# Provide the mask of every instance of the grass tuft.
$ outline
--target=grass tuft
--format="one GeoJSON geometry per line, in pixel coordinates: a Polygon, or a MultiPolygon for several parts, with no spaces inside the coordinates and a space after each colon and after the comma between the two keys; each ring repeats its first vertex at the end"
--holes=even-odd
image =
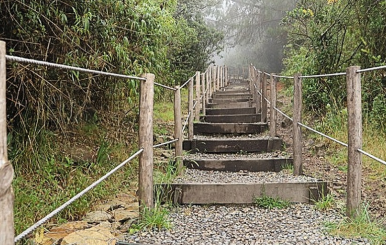
{"type": "Polygon", "coordinates": [[[132,234],[141,230],[147,229],[151,230],[153,229],[157,229],[159,230],[163,228],[168,229],[172,227],[171,223],[168,221],[167,217],[169,214],[169,210],[156,203],[156,204],[154,208],[150,208],[144,207],[141,214],[141,218],[138,222],[138,223],[131,226],[128,233],[132,234]]]}
{"type": "Polygon", "coordinates": [[[264,195],[261,197],[257,197],[254,199],[254,203],[257,207],[267,209],[271,209],[275,208],[280,209],[284,209],[290,206],[291,205],[289,201],[283,200],[282,200],[279,198],[275,198],[264,195]]]}
{"type": "Polygon", "coordinates": [[[378,245],[384,244],[384,241],[386,241],[386,231],[379,222],[373,221],[370,218],[368,211],[368,205],[363,205],[358,215],[353,219],[347,218],[342,221],[338,223],[326,223],[326,227],[328,228],[329,233],[335,236],[341,236],[351,238],[367,238],[371,244],[378,245]]]}
{"type": "Polygon", "coordinates": [[[323,195],[321,199],[320,200],[315,202],[314,204],[316,209],[323,211],[329,210],[329,209],[333,208],[335,204],[335,200],[333,196],[334,195],[332,195],[328,193],[327,195],[323,195]]]}

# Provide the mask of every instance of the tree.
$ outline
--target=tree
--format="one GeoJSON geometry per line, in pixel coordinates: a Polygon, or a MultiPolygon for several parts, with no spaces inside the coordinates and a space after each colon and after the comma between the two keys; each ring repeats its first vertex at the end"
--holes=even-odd
{"type": "MultiPolygon", "coordinates": [[[[225,6],[223,15],[218,22],[218,26],[224,30],[227,34],[227,43],[229,47],[234,48],[237,55],[243,57],[239,64],[244,66],[252,63],[268,71],[277,72],[281,70],[282,49],[286,41],[286,34],[279,25],[286,12],[290,10],[294,7],[293,1],[273,1],[261,0],[257,1],[251,0],[230,0],[225,2],[225,6]]],[[[230,55],[227,60],[235,61],[235,55],[230,55]]]]}

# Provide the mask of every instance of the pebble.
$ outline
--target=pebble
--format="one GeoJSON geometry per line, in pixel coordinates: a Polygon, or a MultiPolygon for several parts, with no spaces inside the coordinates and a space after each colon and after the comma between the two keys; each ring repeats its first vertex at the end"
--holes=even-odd
{"type": "Polygon", "coordinates": [[[261,209],[254,206],[245,206],[243,209],[238,206],[180,206],[171,211],[169,215],[169,220],[173,226],[170,230],[163,229],[141,232],[126,236],[126,241],[130,243],[157,244],[167,244],[180,245],[193,244],[202,245],[210,244],[221,245],[270,244],[348,244],[370,244],[366,239],[349,239],[328,235],[326,228],[322,225],[326,222],[339,222],[342,218],[340,214],[333,210],[326,212],[316,211],[312,205],[304,204],[294,204],[286,209],[273,209],[271,210],[261,209]]]}
{"type": "Polygon", "coordinates": [[[317,182],[318,180],[312,177],[302,175],[300,176],[295,176],[287,171],[275,172],[251,172],[245,171],[235,172],[213,171],[205,171],[193,169],[187,169],[182,177],[177,177],[174,181],[174,183],[180,183],[178,184],[187,183],[246,183],[274,183],[279,182],[286,183],[290,183],[317,182]]]}

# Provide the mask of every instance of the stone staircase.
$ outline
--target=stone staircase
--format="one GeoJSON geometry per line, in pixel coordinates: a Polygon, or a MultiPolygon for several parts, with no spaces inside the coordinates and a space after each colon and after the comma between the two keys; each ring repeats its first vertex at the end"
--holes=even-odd
{"type": "Polygon", "coordinates": [[[270,137],[267,132],[268,122],[261,122],[261,116],[252,102],[252,95],[249,89],[249,81],[240,79],[232,79],[228,86],[217,91],[210,100],[204,115],[200,117],[200,122],[194,123],[194,139],[183,141],[183,149],[189,153],[184,160],[184,164],[187,168],[185,175],[178,179],[172,185],[167,185],[169,198],[180,204],[246,204],[253,203],[255,197],[259,197],[263,195],[280,198],[293,202],[309,203],[318,199],[323,191],[327,190],[327,183],[303,176],[295,177],[290,172],[292,160],[284,151],[284,144],[282,139],[278,137],[270,137]],[[289,171],[282,171],[285,167],[289,171]]]}

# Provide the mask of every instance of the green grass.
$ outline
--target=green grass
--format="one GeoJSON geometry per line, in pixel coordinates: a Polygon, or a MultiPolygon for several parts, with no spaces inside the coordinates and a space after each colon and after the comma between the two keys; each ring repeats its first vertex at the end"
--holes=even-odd
{"type": "MultiPolygon", "coordinates": [[[[323,195],[322,198],[314,203],[316,209],[323,211],[329,210],[329,209],[333,208],[335,204],[335,200],[333,196],[329,193],[326,195],[323,194],[323,195]]],[[[323,193],[323,191],[321,192],[323,193]]]]}
{"type": "MultiPolygon", "coordinates": [[[[9,158],[15,169],[15,178],[13,182],[13,187],[15,194],[15,233],[18,234],[45,216],[98,179],[135,152],[138,148],[136,135],[133,131],[138,128],[135,119],[137,113],[134,111],[119,122],[126,124],[127,129],[116,133],[115,129],[116,125],[110,120],[109,115],[99,118],[95,116],[87,122],[81,122],[67,130],[70,134],[65,137],[60,132],[40,131],[32,127],[30,132],[23,134],[10,133],[8,138],[9,158]],[[77,149],[81,148],[84,150],[77,159],[65,154],[64,146],[70,149],[77,149]],[[89,157],[82,157],[82,153],[88,153],[89,157]],[[123,133],[125,137],[118,135],[123,133]]],[[[131,187],[130,183],[137,181],[138,165],[138,159],[134,160],[121,169],[77,201],[65,209],[49,221],[52,225],[80,219],[96,203],[101,200],[111,198],[115,193],[128,191],[131,187]]],[[[168,94],[164,98],[154,104],[154,132],[163,135],[173,135],[173,126],[167,125],[174,121],[173,106],[173,97],[168,94]]],[[[158,206],[156,210],[148,210],[144,213],[145,221],[150,226],[158,227],[157,222],[167,215],[158,206]]],[[[170,182],[175,176],[175,170],[171,163],[159,170],[158,182],[170,182]]],[[[182,115],[186,116],[187,100],[187,90],[182,90],[183,111],[182,115]]],[[[120,130],[122,130],[122,125],[118,125],[120,130]]]]}
{"type": "Polygon", "coordinates": [[[338,223],[334,223],[330,222],[325,224],[328,229],[329,233],[335,236],[341,236],[351,238],[367,238],[371,244],[378,245],[384,244],[384,242],[386,239],[386,231],[379,222],[371,220],[368,211],[368,205],[364,205],[361,209],[358,215],[353,219],[346,218],[342,221],[338,223]]]}
{"type": "MultiPolygon", "coordinates": [[[[61,205],[112,169],[112,168],[132,154],[130,148],[125,145],[105,137],[105,129],[99,125],[86,124],[88,126],[80,126],[77,132],[79,139],[67,143],[76,149],[80,147],[85,148],[85,152],[94,151],[94,159],[87,160],[73,159],[65,154],[62,139],[59,140],[55,133],[42,131],[34,138],[35,142],[22,141],[20,136],[9,138],[10,159],[13,163],[15,168],[15,178],[13,182],[13,187],[15,194],[15,233],[19,234],[38,220],[42,218],[61,205]],[[88,149],[85,144],[91,144],[99,147],[88,149]]],[[[91,205],[102,199],[110,198],[114,194],[130,187],[129,182],[136,178],[137,159],[133,161],[65,209],[48,222],[58,224],[79,219],[90,210],[91,205]]]]}
{"type": "Polygon", "coordinates": [[[264,195],[261,197],[257,197],[254,199],[254,203],[257,207],[267,209],[275,209],[273,208],[280,209],[284,209],[290,206],[291,205],[289,201],[283,200],[279,198],[275,198],[264,195]]]}
{"type": "Polygon", "coordinates": [[[168,163],[166,164],[161,165],[157,168],[154,170],[153,174],[154,178],[154,182],[157,183],[168,184],[173,183],[173,180],[178,176],[177,167],[176,167],[174,159],[169,159],[168,163]]]}
{"type": "Polygon", "coordinates": [[[150,230],[157,229],[163,229],[161,228],[169,229],[173,226],[172,225],[168,220],[169,210],[156,203],[155,207],[153,208],[148,208],[146,207],[142,209],[141,215],[141,219],[139,219],[137,224],[133,224],[129,229],[129,233],[132,234],[141,230],[145,230],[146,229],[150,230]]]}

